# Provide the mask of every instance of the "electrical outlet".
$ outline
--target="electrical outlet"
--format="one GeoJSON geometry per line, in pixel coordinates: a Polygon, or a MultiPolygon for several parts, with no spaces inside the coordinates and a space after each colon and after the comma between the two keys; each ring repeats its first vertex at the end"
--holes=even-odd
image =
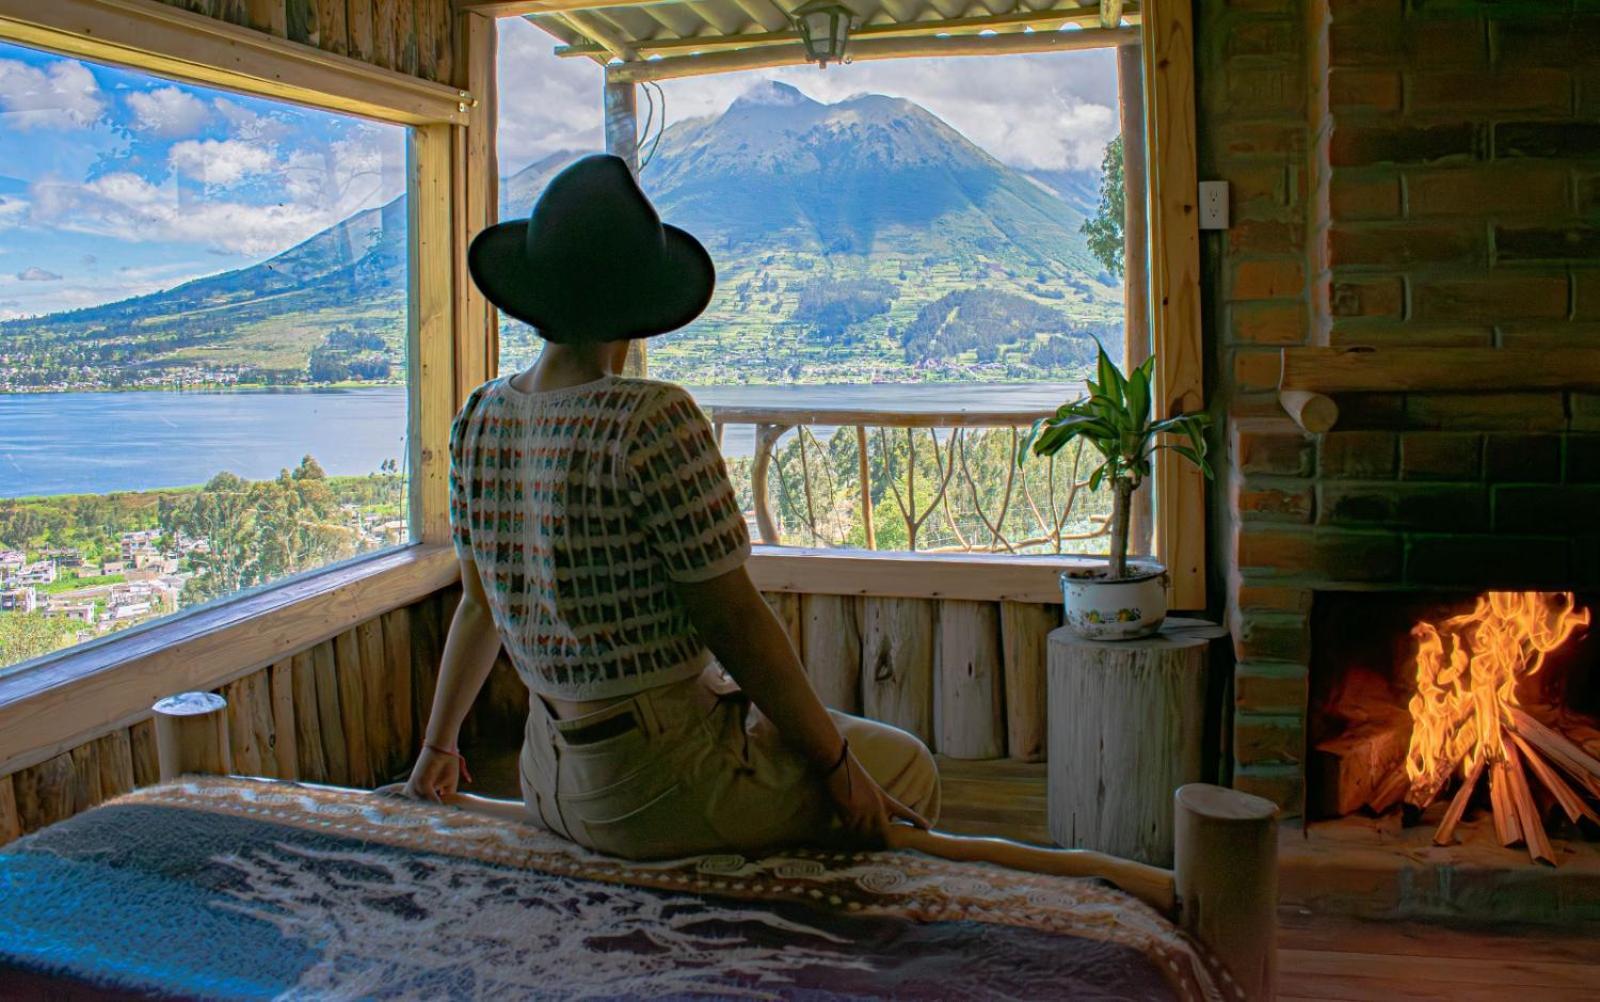
{"type": "Polygon", "coordinates": [[[1204,181],[1199,183],[1199,228],[1203,230],[1226,230],[1229,226],[1229,184],[1225,181],[1204,181]]]}

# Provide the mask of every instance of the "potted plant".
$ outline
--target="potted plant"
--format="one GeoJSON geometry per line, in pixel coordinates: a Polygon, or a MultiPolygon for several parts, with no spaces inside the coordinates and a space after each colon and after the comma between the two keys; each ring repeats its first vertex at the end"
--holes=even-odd
{"type": "Polygon", "coordinates": [[[1063,573],[1062,582],[1067,621],[1081,636],[1093,639],[1129,639],[1151,634],[1159,628],[1166,614],[1167,570],[1154,560],[1128,561],[1128,531],[1132,494],[1151,473],[1152,456],[1161,449],[1171,449],[1197,465],[1208,479],[1212,477],[1204,433],[1211,420],[1205,413],[1183,414],[1151,421],[1153,355],[1126,377],[1099,346],[1096,379],[1087,381],[1089,395],[1067,404],[1034,424],[1018,456],[1020,463],[1030,449],[1035,456],[1052,456],[1075,440],[1085,440],[1103,459],[1088,477],[1090,491],[1108,482],[1113,492],[1109,561],[1105,567],[1063,573]]]}

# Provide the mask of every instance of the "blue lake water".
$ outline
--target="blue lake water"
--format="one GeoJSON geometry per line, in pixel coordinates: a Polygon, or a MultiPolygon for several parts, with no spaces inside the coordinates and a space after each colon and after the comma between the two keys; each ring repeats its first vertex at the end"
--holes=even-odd
{"type": "MultiPolygon", "coordinates": [[[[169,392],[0,394],[0,497],[133,490],[200,484],[224,469],[249,479],[268,479],[309,453],[333,476],[375,473],[382,460],[405,458],[406,391],[398,386],[358,389],[267,392],[169,392]]],[[[906,384],[846,386],[723,386],[690,388],[703,406],[768,405],[922,410],[931,411],[1055,405],[1078,391],[1076,386],[1043,384],[906,384]]],[[[753,450],[753,428],[729,426],[722,446],[729,456],[747,455],[753,450]]]]}

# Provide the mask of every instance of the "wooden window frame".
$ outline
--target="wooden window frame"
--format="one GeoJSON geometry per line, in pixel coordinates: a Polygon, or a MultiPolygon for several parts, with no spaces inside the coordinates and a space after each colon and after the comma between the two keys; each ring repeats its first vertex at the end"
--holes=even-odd
{"type": "MultiPolygon", "coordinates": [[[[1155,409],[1159,416],[1206,409],[1201,318],[1193,16],[1189,0],[1152,0],[1141,12],[1140,27],[1063,36],[1053,31],[1031,36],[968,37],[913,41],[904,56],[982,56],[1017,51],[1047,51],[1082,47],[1091,34],[1108,39],[1137,39],[1142,54],[1143,120],[1146,166],[1147,314],[1151,350],[1155,355],[1155,409]]],[[[1202,473],[1169,449],[1160,451],[1153,460],[1153,550],[1170,574],[1169,603],[1176,609],[1197,610],[1206,608],[1206,490],[1202,473]]],[[[637,81],[796,63],[803,58],[778,50],[755,49],[684,58],[611,64],[605,80],[607,150],[631,158],[631,128],[614,120],[621,114],[633,118],[631,90],[637,81]]],[[[629,353],[629,372],[646,374],[649,360],[641,342],[629,353]]],[[[901,555],[854,551],[852,558],[863,572],[871,560],[895,561],[901,555]]],[[[794,548],[797,559],[820,556],[821,551],[794,548]]],[[[505,17],[521,10],[506,8],[505,17]]]]}
{"type": "Polygon", "coordinates": [[[467,242],[494,218],[493,70],[494,22],[477,14],[457,16],[457,50],[478,55],[474,68],[458,60],[463,79],[477,89],[441,85],[148,0],[0,0],[0,40],[202,85],[408,127],[409,318],[408,323],[408,438],[413,542],[319,570],[129,632],[62,651],[0,678],[0,776],[147,716],[154,700],[182,689],[216,687],[382,613],[453,584],[460,575],[449,540],[447,483],[449,426],[467,391],[493,374],[495,331],[492,312],[466,278],[463,264],[467,242]]]}

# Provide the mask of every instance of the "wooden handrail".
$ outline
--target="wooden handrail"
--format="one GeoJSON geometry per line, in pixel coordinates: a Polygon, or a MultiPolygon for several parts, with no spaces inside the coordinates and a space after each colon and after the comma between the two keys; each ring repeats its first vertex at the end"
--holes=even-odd
{"type": "Polygon", "coordinates": [[[1011,427],[1026,426],[1055,412],[1055,408],[1028,407],[975,410],[966,409],[930,411],[876,408],[838,408],[807,406],[733,406],[711,405],[706,408],[714,424],[772,424],[790,428],[802,425],[891,427],[902,428],[1011,427]]]}

